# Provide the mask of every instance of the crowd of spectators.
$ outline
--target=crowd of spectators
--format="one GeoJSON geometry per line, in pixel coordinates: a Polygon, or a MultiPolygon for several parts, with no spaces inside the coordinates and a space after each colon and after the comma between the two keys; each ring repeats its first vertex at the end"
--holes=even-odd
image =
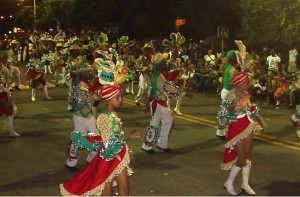
{"type": "MultiPolygon", "coordinates": [[[[287,105],[292,108],[299,104],[300,98],[300,74],[298,74],[299,66],[297,60],[297,50],[295,46],[291,46],[289,51],[282,53],[276,52],[276,49],[265,49],[261,51],[248,50],[245,62],[245,69],[250,75],[252,79],[251,94],[252,92],[252,100],[262,101],[270,105],[280,106],[281,105],[287,105]]],[[[201,40],[198,42],[194,41],[190,42],[186,42],[182,52],[181,53],[182,63],[186,65],[193,66],[194,70],[189,85],[195,92],[220,94],[222,87],[222,79],[224,68],[226,61],[226,51],[214,51],[210,45],[201,40]],[[185,58],[187,55],[189,61],[185,58]]],[[[1,50],[7,50],[13,40],[17,40],[18,44],[18,61],[29,61],[29,52],[30,36],[33,32],[28,32],[10,35],[0,35],[0,42],[1,50]]],[[[91,40],[96,39],[101,32],[87,31],[82,30],[81,32],[69,30],[62,32],[67,39],[75,35],[82,39],[85,44],[91,40]]],[[[142,53],[141,48],[146,41],[134,40],[134,44],[131,48],[131,54],[137,57],[142,53]]],[[[151,40],[157,51],[162,51],[161,39],[151,40]]],[[[109,40],[112,45],[117,40],[109,40]]],[[[36,34],[41,34],[45,32],[34,32],[36,34]]],[[[53,30],[49,31],[54,34],[57,33],[53,30]]]]}

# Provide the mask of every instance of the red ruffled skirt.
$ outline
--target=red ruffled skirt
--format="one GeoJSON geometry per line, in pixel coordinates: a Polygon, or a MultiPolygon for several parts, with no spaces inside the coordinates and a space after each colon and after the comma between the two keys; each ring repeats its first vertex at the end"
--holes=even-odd
{"type": "Polygon", "coordinates": [[[118,153],[118,157],[114,158],[113,160],[107,161],[99,156],[99,152],[95,157],[85,168],[85,169],[64,183],[60,184],[60,191],[61,195],[66,196],[97,195],[101,195],[105,185],[105,182],[113,182],[115,177],[121,173],[124,169],[128,168],[130,160],[127,148],[127,146],[123,146],[125,147],[118,153]]]}
{"type": "Polygon", "coordinates": [[[7,92],[0,92],[0,100],[5,99],[6,99],[9,101],[5,103],[9,103],[9,104],[8,108],[7,106],[2,106],[2,104],[0,104],[0,118],[3,118],[8,113],[7,110],[7,109],[12,110],[13,110],[13,105],[9,100],[9,96],[7,92]]]}
{"type": "Polygon", "coordinates": [[[35,88],[46,85],[46,81],[44,79],[44,74],[41,72],[39,72],[32,68],[29,68],[28,72],[27,70],[27,79],[30,84],[34,87],[32,88],[35,88]]]}
{"type": "Polygon", "coordinates": [[[239,118],[234,122],[233,122],[229,125],[227,137],[227,142],[225,145],[225,150],[224,155],[223,162],[220,167],[221,167],[221,170],[230,170],[232,166],[233,166],[237,159],[236,154],[234,149],[234,145],[236,145],[236,143],[244,138],[250,134],[254,131],[255,123],[246,115],[242,116],[244,117],[239,118]]]}
{"type": "Polygon", "coordinates": [[[35,80],[41,77],[43,74],[42,72],[39,72],[32,68],[29,68],[27,72],[27,80],[30,81],[35,80]]]}

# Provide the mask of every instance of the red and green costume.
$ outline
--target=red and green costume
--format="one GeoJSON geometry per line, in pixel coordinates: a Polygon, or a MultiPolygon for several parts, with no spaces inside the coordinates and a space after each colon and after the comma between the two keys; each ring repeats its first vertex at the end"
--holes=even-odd
{"type": "Polygon", "coordinates": [[[104,111],[97,117],[97,126],[101,135],[87,136],[86,132],[74,131],[71,138],[76,147],[80,149],[86,149],[89,151],[98,151],[98,153],[90,163],[86,166],[84,170],[80,172],[75,176],[61,184],[60,185],[60,193],[65,196],[80,196],[95,195],[100,196],[104,188],[106,182],[112,182],[115,186],[114,178],[120,174],[125,168],[129,174],[131,171],[129,167],[130,159],[128,148],[125,141],[124,133],[122,129],[122,122],[115,114],[104,111]]]}

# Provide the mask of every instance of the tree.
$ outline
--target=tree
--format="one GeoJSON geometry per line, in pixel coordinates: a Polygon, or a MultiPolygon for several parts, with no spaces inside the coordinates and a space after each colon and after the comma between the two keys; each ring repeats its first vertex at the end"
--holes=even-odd
{"type": "Polygon", "coordinates": [[[60,6],[61,2],[56,0],[47,0],[49,1],[44,1],[40,4],[39,5],[39,10],[37,13],[37,25],[39,28],[47,30],[48,28],[56,29],[57,25],[57,21],[58,23],[62,18],[62,13],[60,9],[60,6]]]}
{"type": "Polygon", "coordinates": [[[240,0],[241,14],[241,23],[242,27],[240,33],[244,40],[254,45],[268,46],[283,44],[289,44],[295,41],[299,43],[300,39],[299,35],[300,31],[300,0],[287,0],[283,1],[279,0],[240,0]]]}

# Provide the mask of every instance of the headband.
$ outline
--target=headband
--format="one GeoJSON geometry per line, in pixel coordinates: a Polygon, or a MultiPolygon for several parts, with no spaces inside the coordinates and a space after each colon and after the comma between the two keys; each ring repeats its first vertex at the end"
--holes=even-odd
{"type": "Polygon", "coordinates": [[[117,85],[108,85],[103,87],[98,91],[98,95],[103,99],[105,100],[109,100],[113,98],[121,92],[122,92],[122,88],[121,86],[116,84],[117,85]]]}

